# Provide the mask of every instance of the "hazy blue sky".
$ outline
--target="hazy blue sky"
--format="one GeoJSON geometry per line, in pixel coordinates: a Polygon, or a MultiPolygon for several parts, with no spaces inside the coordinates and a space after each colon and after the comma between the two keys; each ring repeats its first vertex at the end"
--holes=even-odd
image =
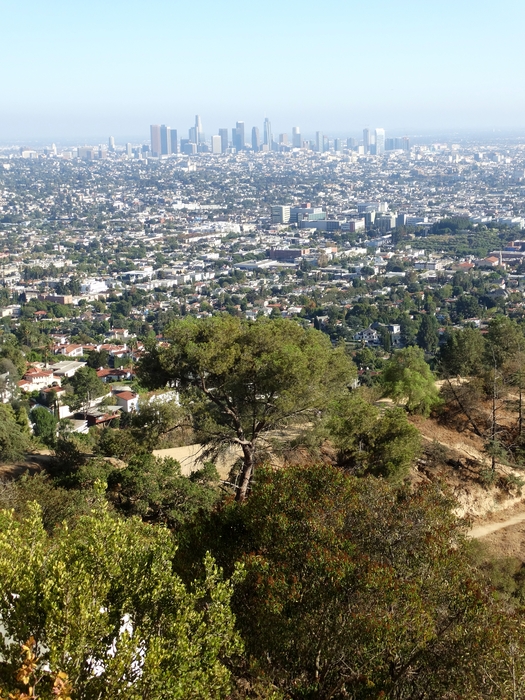
{"type": "Polygon", "coordinates": [[[167,123],[185,133],[199,112],[207,136],[242,119],[248,128],[270,116],[275,133],[300,125],[304,134],[318,129],[330,134],[358,132],[365,126],[382,126],[391,130],[458,128],[525,128],[525,44],[522,35],[525,24],[524,0],[326,0],[309,4],[298,0],[267,0],[258,4],[236,0],[186,2],[151,0],[0,0],[0,140],[16,138],[147,135],[149,123],[167,123]]]}

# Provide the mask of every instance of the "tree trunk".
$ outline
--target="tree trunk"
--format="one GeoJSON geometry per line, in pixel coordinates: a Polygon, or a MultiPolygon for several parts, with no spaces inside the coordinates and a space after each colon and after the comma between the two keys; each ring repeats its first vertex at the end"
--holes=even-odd
{"type": "Polygon", "coordinates": [[[243,466],[241,474],[241,482],[236,494],[236,499],[238,502],[242,502],[246,499],[253,472],[254,465],[253,445],[243,445],[242,447],[244,456],[243,461],[243,466]]]}

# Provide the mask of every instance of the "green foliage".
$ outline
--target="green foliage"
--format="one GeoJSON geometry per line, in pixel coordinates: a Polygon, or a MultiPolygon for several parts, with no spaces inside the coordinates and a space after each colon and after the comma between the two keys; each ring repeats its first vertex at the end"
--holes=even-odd
{"type": "Polygon", "coordinates": [[[18,422],[13,409],[8,405],[4,404],[0,404],[0,462],[7,462],[16,461],[24,457],[25,453],[30,449],[31,443],[27,428],[22,427],[18,422]]]}
{"type": "Polygon", "coordinates": [[[19,406],[15,413],[15,417],[17,425],[19,426],[22,432],[28,436],[30,435],[30,428],[29,417],[26,408],[23,406],[19,406]]]}
{"type": "Polygon", "coordinates": [[[478,376],[482,373],[485,353],[485,340],[479,330],[472,328],[465,328],[461,330],[454,330],[447,335],[445,343],[440,349],[439,357],[441,369],[445,376],[460,376],[464,377],[473,376],[478,376]]]}
{"type": "Polygon", "coordinates": [[[256,451],[262,435],[269,431],[315,418],[355,375],[355,368],[342,348],[333,349],[327,336],[312,329],[305,329],[295,322],[281,319],[260,319],[251,323],[228,315],[197,320],[189,318],[174,323],[163,333],[170,343],[168,348],[152,347],[141,362],[138,371],[141,382],[151,388],[177,383],[183,393],[183,398],[191,408],[192,420],[200,441],[208,443],[214,451],[231,443],[239,445],[243,452],[243,470],[237,494],[241,500],[246,496],[252,476],[256,451]]]}
{"type": "Polygon", "coordinates": [[[12,362],[16,369],[19,376],[21,376],[26,372],[27,363],[23,353],[18,345],[14,336],[11,336],[12,340],[3,343],[0,350],[0,356],[12,362]]]}
{"type": "Polygon", "coordinates": [[[422,348],[425,352],[433,353],[436,351],[439,342],[438,327],[438,323],[436,317],[430,314],[426,314],[421,316],[421,320],[416,338],[418,346],[422,348]]]}
{"type": "Polygon", "coordinates": [[[407,410],[411,413],[420,413],[426,416],[430,414],[431,409],[439,403],[439,399],[434,376],[425,360],[423,351],[417,347],[408,347],[396,352],[393,357],[385,366],[383,377],[383,384],[385,396],[392,398],[397,402],[404,401],[407,410]]]}
{"type": "Polygon", "coordinates": [[[454,233],[461,229],[472,229],[472,223],[468,217],[451,217],[442,219],[433,225],[430,232],[438,234],[444,231],[449,231],[454,233]]]}
{"type": "Polygon", "coordinates": [[[97,452],[104,456],[111,457],[127,461],[140,450],[139,444],[132,434],[130,430],[126,429],[122,429],[118,430],[110,428],[104,428],[100,434],[97,445],[97,452]]]}
{"type": "Polygon", "coordinates": [[[405,411],[399,407],[387,410],[381,415],[378,409],[364,400],[359,393],[353,392],[339,399],[333,406],[327,426],[335,446],[339,453],[339,463],[361,475],[371,474],[387,478],[393,482],[398,482],[407,476],[410,467],[422,447],[418,430],[408,422],[405,411]]]}
{"type": "Polygon", "coordinates": [[[38,406],[31,411],[31,419],[35,436],[39,438],[43,443],[49,447],[53,447],[56,442],[57,425],[58,423],[56,416],[44,407],[38,406]]]}
{"type": "Polygon", "coordinates": [[[191,433],[191,419],[187,416],[187,411],[174,400],[165,401],[154,399],[150,401],[141,400],[139,404],[139,410],[131,416],[131,434],[141,450],[149,451],[186,444],[185,439],[186,434],[191,433]]]}
{"type": "MultiPolygon", "coordinates": [[[[248,575],[235,592],[234,609],[254,675],[267,678],[289,698],[341,699],[480,697],[499,696],[500,682],[511,681],[511,673],[494,652],[503,641],[503,630],[508,621],[507,611],[498,612],[483,582],[471,564],[462,523],[452,515],[453,502],[444,496],[440,487],[392,489],[386,481],[372,478],[359,479],[327,466],[279,470],[261,469],[249,500],[243,505],[231,503],[211,517],[207,528],[199,528],[181,553],[180,561],[186,568],[188,558],[210,547],[228,569],[241,560],[248,575]]],[[[520,635],[512,632],[514,642],[520,635]]]]}
{"type": "Polygon", "coordinates": [[[125,469],[112,471],[108,479],[109,494],[112,502],[119,511],[131,515],[139,515],[147,521],[167,524],[171,528],[179,527],[202,511],[209,511],[218,500],[218,475],[213,465],[207,464],[201,470],[194,472],[188,477],[182,475],[180,465],[176,460],[169,458],[157,458],[150,454],[140,454],[133,458],[125,469]]]}
{"type": "Polygon", "coordinates": [[[87,366],[96,370],[102,367],[107,367],[109,359],[109,354],[105,349],[100,351],[94,351],[90,352],[86,362],[87,366]]]}
{"type": "Polygon", "coordinates": [[[71,522],[83,514],[88,514],[94,504],[98,499],[95,493],[82,493],[58,487],[46,473],[40,473],[32,475],[26,473],[20,479],[0,482],[0,510],[13,509],[18,518],[26,517],[30,503],[37,502],[41,510],[42,523],[46,530],[51,531],[58,525],[65,521],[71,522]]]}
{"type": "Polygon", "coordinates": [[[504,363],[525,347],[525,339],[521,330],[516,322],[505,316],[498,316],[490,322],[487,335],[486,352],[486,363],[488,367],[493,368],[495,364],[497,368],[501,368],[504,363]]]}
{"type": "Polygon", "coordinates": [[[70,402],[71,408],[79,409],[88,402],[103,395],[107,390],[103,383],[98,377],[95,369],[87,366],[79,369],[68,382],[73,389],[75,397],[70,402]]]}
{"type": "Polygon", "coordinates": [[[171,562],[174,552],[172,538],[166,530],[143,525],[138,519],[116,520],[103,510],[80,518],[74,529],[59,527],[50,538],[43,527],[38,507],[32,505],[25,518],[18,522],[8,510],[0,512],[0,615],[2,619],[0,685],[9,686],[19,665],[20,647],[31,635],[35,638],[39,667],[67,673],[77,697],[93,700],[121,697],[127,700],[140,700],[145,697],[172,700],[219,700],[227,695],[230,685],[230,674],[224,662],[241,648],[230,609],[231,583],[223,581],[211,558],[205,558],[205,578],[189,592],[172,569],[171,562]]]}

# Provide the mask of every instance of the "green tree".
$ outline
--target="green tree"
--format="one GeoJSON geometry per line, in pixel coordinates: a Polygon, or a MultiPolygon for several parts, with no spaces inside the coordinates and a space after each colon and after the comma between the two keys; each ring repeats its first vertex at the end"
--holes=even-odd
{"type": "Polygon", "coordinates": [[[106,392],[106,388],[97,375],[95,369],[86,366],[79,369],[71,378],[69,382],[74,392],[74,398],[70,402],[71,407],[77,410],[94,399],[101,396],[106,392]]]}
{"type": "Polygon", "coordinates": [[[11,340],[3,343],[0,350],[1,357],[12,362],[16,369],[19,376],[21,376],[26,372],[27,362],[14,336],[10,336],[11,340]]]}
{"type": "Polygon", "coordinates": [[[525,340],[520,328],[515,321],[505,316],[499,316],[491,320],[489,324],[486,340],[486,365],[490,368],[496,367],[501,368],[507,360],[511,359],[519,350],[525,346],[525,340]]]}
{"type": "Polygon", "coordinates": [[[191,432],[191,423],[185,409],[179,405],[175,399],[167,400],[151,398],[153,399],[139,401],[139,410],[131,416],[131,433],[137,443],[143,450],[150,451],[157,449],[166,448],[184,444],[188,444],[186,438],[191,432]]]}
{"type": "Polygon", "coordinates": [[[408,347],[396,352],[393,357],[385,366],[383,377],[383,384],[385,396],[392,398],[397,402],[404,401],[407,410],[411,413],[419,413],[428,416],[433,406],[440,402],[434,376],[425,360],[423,351],[417,347],[408,347]]]}
{"type": "Polygon", "coordinates": [[[35,639],[39,668],[66,673],[74,689],[74,696],[90,700],[120,697],[130,700],[149,698],[204,700],[221,700],[229,693],[230,674],[224,662],[241,650],[229,606],[232,584],[224,582],[210,557],[205,560],[206,577],[189,591],[172,571],[173,541],[168,530],[144,525],[137,519],[116,519],[103,510],[80,518],[76,528],[58,527],[50,537],[43,527],[38,507],[33,503],[24,519],[18,521],[10,511],[0,512],[0,615],[2,619],[0,685],[9,687],[18,668],[20,648],[31,636],[35,639]]]}
{"type": "Polygon", "coordinates": [[[57,427],[58,422],[56,416],[47,409],[41,406],[40,406],[33,409],[30,414],[35,436],[41,439],[43,443],[49,447],[53,447],[56,443],[57,427]]]}
{"type": "Polygon", "coordinates": [[[438,323],[436,317],[430,314],[422,315],[416,338],[418,346],[427,352],[432,353],[436,351],[439,342],[438,327],[438,323]]]}
{"type": "Polygon", "coordinates": [[[480,315],[482,310],[476,298],[470,295],[462,294],[457,300],[455,304],[455,310],[457,315],[461,318],[478,318],[480,315]]]}
{"type": "Polygon", "coordinates": [[[34,502],[38,503],[41,510],[41,516],[43,525],[47,531],[52,532],[54,528],[65,521],[72,523],[81,515],[90,513],[93,505],[101,499],[94,493],[83,492],[58,487],[47,473],[39,473],[32,475],[26,473],[20,479],[0,482],[0,509],[5,510],[13,509],[17,517],[21,519],[27,516],[29,505],[34,502]]]}
{"type": "Polygon", "coordinates": [[[239,501],[246,497],[252,477],[257,451],[264,435],[276,429],[316,419],[338,392],[342,391],[355,373],[355,367],[342,348],[333,349],[327,336],[312,329],[306,329],[293,321],[281,319],[262,319],[252,322],[226,316],[198,320],[190,318],[173,323],[164,333],[170,347],[151,347],[138,368],[139,377],[144,385],[154,388],[177,383],[182,392],[181,397],[191,408],[192,419],[197,435],[214,450],[230,444],[240,445],[243,455],[243,464],[237,494],[239,501]]]}
{"type": "Polygon", "coordinates": [[[505,682],[512,683],[512,668],[502,660],[511,639],[522,662],[513,670],[523,672],[523,646],[521,633],[504,608],[500,610],[470,561],[463,523],[452,514],[453,504],[438,486],[393,489],[384,479],[350,477],[341,470],[324,465],[276,470],[260,469],[250,499],[244,504],[230,503],[211,516],[207,528],[198,528],[180,553],[184,564],[210,547],[229,571],[237,561],[243,562],[248,575],[235,592],[233,606],[254,676],[262,675],[291,698],[372,700],[378,698],[475,698],[512,697],[499,690],[505,682]],[[506,643],[501,629],[513,627],[506,643]]]}
{"type": "Polygon", "coordinates": [[[109,354],[105,349],[100,351],[94,351],[90,352],[86,362],[87,366],[92,368],[96,370],[102,367],[107,367],[109,359],[109,354]]]}
{"type": "Polygon", "coordinates": [[[23,458],[26,452],[30,449],[31,443],[27,428],[23,428],[17,421],[14,411],[8,404],[0,404],[0,462],[7,462],[15,461],[23,458]]]}
{"type": "Polygon", "coordinates": [[[459,376],[464,377],[481,375],[484,367],[484,360],[486,351],[484,338],[478,329],[472,328],[463,328],[465,329],[451,331],[447,336],[445,342],[440,349],[439,355],[440,369],[445,376],[459,376]]]}
{"type": "Polygon", "coordinates": [[[339,463],[360,475],[371,474],[388,478],[391,482],[398,482],[408,475],[409,468],[420,451],[421,445],[419,432],[407,419],[405,410],[399,408],[387,409],[382,415],[376,406],[369,404],[358,392],[352,392],[334,403],[327,425],[332,440],[339,454],[339,463]]]}
{"type": "Polygon", "coordinates": [[[179,527],[187,520],[193,517],[202,510],[208,510],[216,503],[219,494],[217,489],[219,477],[214,467],[209,463],[200,470],[194,472],[187,477],[182,475],[180,463],[170,458],[157,458],[150,454],[140,454],[131,459],[128,466],[122,470],[115,470],[108,476],[108,485],[111,499],[117,509],[129,515],[139,515],[144,519],[151,522],[162,522],[172,528],[179,527]]]}
{"type": "Polygon", "coordinates": [[[114,457],[127,462],[133,455],[135,455],[140,451],[141,447],[129,429],[120,429],[105,428],[101,431],[97,445],[97,452],[107,457],[114,457]]]}

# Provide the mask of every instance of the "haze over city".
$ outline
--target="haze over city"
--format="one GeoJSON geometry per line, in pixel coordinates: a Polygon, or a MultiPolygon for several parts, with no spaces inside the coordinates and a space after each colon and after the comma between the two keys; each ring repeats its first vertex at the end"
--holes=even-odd
{"type": "Polygon", "coordinates": [[[388,130],[415,133],[444,130],[519,131],[524,124],[525,102],[522,73],[525,51],[518,34],[525,18],[525,6],[516,0],[503,0],[499,3],[445,0],[436,5],[407,0],[396,4],[382,0],[345,3],[329,0],[321,8],[292,0],[283,4],[271,0],[262,6],[238,2],[185,4],[156,1],[70,3],[60,0],[49,3],[3,1],[2,23],[5,30],[0,49],[3,68],[0,122],[0,140],[101,138],[113,133],[117,139],[146,139],[150,123],[192,124],[195,113],[203,115],[207,133],[216,133],[219,127],[240,121],[261,126],[264,116],[271,117],[276,132],[289,131],[292,124],[301,124],[302,132],[314,134],[319,129],[334,136],[358,134],[366,124],[380,124],[388,130]]]}

